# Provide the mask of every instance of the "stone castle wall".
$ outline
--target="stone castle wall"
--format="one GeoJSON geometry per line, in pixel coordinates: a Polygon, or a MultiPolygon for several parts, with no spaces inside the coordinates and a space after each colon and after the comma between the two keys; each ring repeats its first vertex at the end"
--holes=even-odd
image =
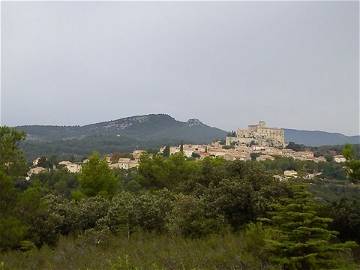
{"type": "Polygon", "coordinates": [[[248,128],[242,129],[238,129],[236,133],[236,137],[226,137],[226,144],[229,145],[234,142],[240,145],[249,145],[253,143],[262,146],[285,147],[285,142],[284,131],[283,129],[266,127],[266,123],[264,121],[260,121],[258,125],[249,125],[248,128]]]}

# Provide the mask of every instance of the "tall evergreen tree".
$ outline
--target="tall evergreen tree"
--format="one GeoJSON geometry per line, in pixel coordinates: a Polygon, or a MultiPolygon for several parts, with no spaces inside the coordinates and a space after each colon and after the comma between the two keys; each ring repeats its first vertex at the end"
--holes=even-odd
{"type": "MultiPolygon", "coordinates": [[[[343,257],[349,249],[356,246],[356,242],[337,243],[334,241],[338,233],[328,229],[328,225],[333,219],[320,217],[317,214],[317,205],[310,192],[307,191],[305,185],[295,185],[293,188],[293,194],[287,198],[282,199],[280,203],[274,205],[274,211],[270,213],[271,229],[276,237],[267,239],[271,253],[273,254],[271,258],[274,262],[283,266],[283,269],[289,270],[302,269],[300,270],[321,269],[334,269],[340,266],[344,262],[343,257]]],[[[350,261],[345,264],[350,265],[350,261]]]]}

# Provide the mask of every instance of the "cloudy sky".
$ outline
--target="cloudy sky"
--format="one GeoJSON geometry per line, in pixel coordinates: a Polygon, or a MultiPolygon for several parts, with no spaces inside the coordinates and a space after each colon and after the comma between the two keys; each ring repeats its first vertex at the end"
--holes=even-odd
{"type": "Polygon", "coordinates": [[[78,125],[149,113],[167,113],[182,121],[192,118],[198,118],[207,124],[229,130],[263,119],[271,126],[340,132],[351,135],[359,133],[359,2],[290,2],[110,2],[2,2],[2,82],[1,116],[2,124],[11,125],[35,124],[78,125]]]}

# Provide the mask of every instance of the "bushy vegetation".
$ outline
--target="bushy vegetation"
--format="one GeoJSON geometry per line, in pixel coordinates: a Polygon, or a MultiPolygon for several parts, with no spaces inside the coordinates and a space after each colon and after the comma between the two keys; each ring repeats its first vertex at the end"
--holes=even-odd
{"type": "Polygon", "coordinates": [[[169,269],[173,270],[184,269],[250,269],[254,270],[270,268],[269,264],[265,262],[266,251],[261,247],[263,232],[260,228],[253,226],[248,231],[239,233],[229,233],[222,235],[213,235],[197,239],[186,238],[161,234],[136,233],[129,239],[123,236],[104,233],[100,234],[90,231],[78,237],[61,237],[55,250],[47,246],[27,251],[14,251],[1,254],[0,258],[4,263],[3,269],[10,270],[35,269],[52,269],[57,270],[70,269],[93,270],[102,269],[129,270],[137,269],[146,270],[169,269]]]}
{"type": "MultiPolygon", "coordinates": [[[[207,158],[203,160],[186,159],[181,153],[169,156],[144,154],[141,158],[139,169],[111,171],[99,154],[92,155],[79,174],[72,174],[62,169],[54,170],[34,176],[28,181],[23,179],[27,169],[25,161],[17,146],[25,135],[3,126],[0,131],[0,267],[4,269],[356,269],[356,259],[353,255],[357,248],[355,241],[359,242],[360,198],[354,196],[350,197],[338,190],[335,196],[326,196],[334,190],[322,190],[324,179],[284,181],[275,180],[273,175],[293,167],[304,174],[323,170],[324,165],[279,158],[274,161],[237,161],[229,162],[219,158],[207,158]]],[[[341,182],[357,182],[357,162],[348,146],[348,160],[341,182]]]]}

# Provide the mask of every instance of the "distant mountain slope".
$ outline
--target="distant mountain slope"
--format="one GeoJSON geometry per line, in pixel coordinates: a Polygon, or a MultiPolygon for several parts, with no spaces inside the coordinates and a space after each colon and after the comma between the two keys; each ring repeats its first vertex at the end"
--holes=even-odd
{"type": "Polygon", "coordinates": [[[333,145],[340,145],[348,143],[353,144],[360,144],[360,136],[348,136],[338,133],[332,133],[321,131],[310,131],[290,129],[284,129],[285,137],[286,141],[288,142],[292,141],[298,144],[303,144],[309,146],[333,145]]]}
{"type": "Polygon", "coordinates": [[[197,143],[204,143],[209,142],[215,139],[222,139],[226,136],[226,132],[220,129],[208,126],[196,119],[191,119],[186,122],[177,121],[171,116],[164,114],[149,114],[151,115],[134,116],[111,121],[82,126],[40,126],[36,125],[30,126],[19,126],[16,128],[26,132],[28,136],[28,140],[41,141],[53,141],[60,140],[81,139],[90,136],[125,136],[144,141],[148,140],[171,139],[182,140],[197,143]]]}
{"type": "Polygon", "coordinates": [[[98,151],[102,153],[126,151],[130,151],[137,148],[157,148],[162,145],[169,144],[178,144],[183,141],[185,143],[209,143],[216,139],[224,139],[226,135],[226,131],[206,125],[196,119],[191,119],[186,122],[177,121],[171,116],[164,114],[152,114],[129,117],[111,121],[82,126],[18,126],[17,129],[27,132],[27,139],[22,146],[28,157],[32,158],[39,155],[86,155],[94,151],[98,151]]]}
{"type": "MultiPolygon", "coordinates": [[[[136,116],[82,126],[43,126],[37,125],[21,126],[15,127],[27,133],[27,140],[21,145],[29,158],[41,155],[87,155],[93,151],[97,151],[103,153],[129,151],[138,148],[140,149],[157,148],[162,145],[168,144],[173,145],[178,144],[182,141],[185,143],[208,143],[216,139],[225,139],[226,131],[206,125],[196,119],[191,119],[185,122],[179,121],[166,114],[151,114],[136,116]]],[[[310,131],[290,129],[285,129],[285,137],[287,142],[291,141],[309,146],[332,145],[339,145],[347,143],[351,143],[356,144],[360,143],[360,136],[347,136],[337,133],[331,133],[320,131],[310,131]]]]}

